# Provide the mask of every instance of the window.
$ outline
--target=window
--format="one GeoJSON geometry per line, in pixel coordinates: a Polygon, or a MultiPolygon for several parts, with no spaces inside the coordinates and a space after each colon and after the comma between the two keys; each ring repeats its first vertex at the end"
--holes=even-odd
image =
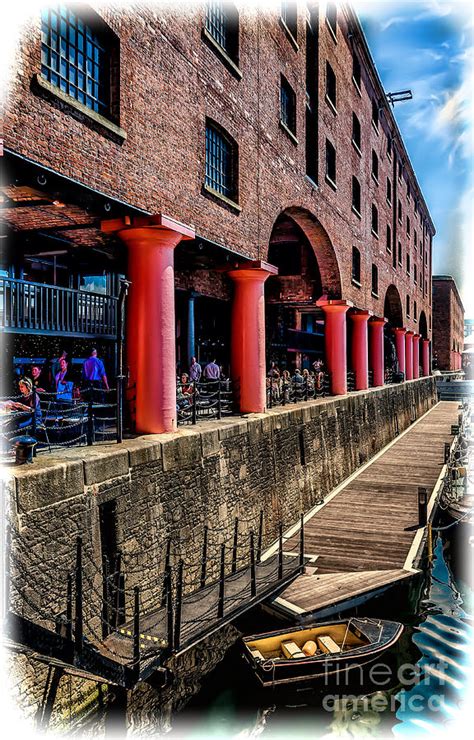
{"type": "Polygon", "coordinates": [[[372,176],[374,180],[378,183],[379,167],[379,162],[378,157],[375,151],[373,149],[372,152],[372,176]]]}
{"type": "Polygon", "coordinates": [[[406,297],[406,315],[408,319],[410,316],[410,298],[408,294],[406,297]]]}
{"type": "Polygon", "coordinates": [[[336,151],[332,143],[326,138],[326,179],[329,180],[331,185],[335,186],[336,182],[336,151]]]}
{"type": "Polygon", "coordinates": [[[281,122],[295,137],[296,133],[296,98],[295,93],[286,79],[281,75],[280,100],[280,110],[281,122]]]}
{"type": "Polygon", "coordinates": [[[402,265],[402,248],[400,240],[398,243],[398,263],[401,267],[402,265]]]}
{"type": "Polygon", "coordinates": [[[360,62],[356,54],[353,54],[353,70],[352,77],[354,82],[359,90],[360,92],[361,82],[361,67],[360,62]]]}
{"type": "Polygon", "coordinates": [[[205,174],[205,186],[215,192],[237,203],[237,145],[230,136],[214,123],[207,121],[206,126],[206,151],[205,174]]]}
{"type": "Polygon", "coordinates": [[[336,109],[336,77],[334,72],[329,62],[326,62],[326,98],[329,103],[336,109]]]}
{"type": "Polygon", "coordinates": [[[331,29],[333,36],[336,37],[337,29],[337,6],[335,2],[328,1],[326,8],[326,20],[330,29],[331,29]]]}
{"type": "Polygon", "coordinates": [[[239,24],[238,13],[233,4],[222,0],[208,0],[206,8],[205,27],[206,32],[236,65],[238,64],[239,50],[239,24]]]}
{"type": "Polygon", "coordinates": [[[409,276],[410,274],[410,257],[409,253],[406,253],[406,271],[409,276]]]}
{"type": "Polygon", "coordinates": [[[417,250],[417,235],[416,231],[413,232],[414,242],[414,249],[417,250]]]}
{"type": "Polygon", "coordinates": [[[354,175],[352,178],[352,208],[357,214],[360,218],[361,204],[361,191],[360,184],[357,178],[354,175]]]}
{"type": "Polygon", "coordinates": [[[376,265],[372,263],[372,287],[371,289],[372,295],[378,297],[378,269],[376,265]]]}
{"type": "Polygon", "coordinates": [[[93,111],[105,117],[117,117],[118,110],[114,110],[118,104],[118,100],[113,99],[112,73],[118,61],[118,40],[99,18],[89,13],[86,22],[79,14],[64,6],[57,5],[42,11],[41,38],[41,76],[56,87],[93,111]]]}
{"type": "Polygon", "coordinates": [[[415,263],[414,265],[414,280],[415,286],[417,283],[417,267],[415,263]]]}
{"type": "Polygon", "coordinates": [[[387,156],[390,161],[392,158],[392,139],[389,137],[387,140],[387,156]]]}
{"type": "Polygon", "coordinates": [[[375,235],[378,235],[378,210],[375,204],[372,204],[372,216],[371,220],[372,226],[371,225],[372,231],[375,235]]]}
{"type": "Polygon", "coordinates": [[[386,196],[387,202],[391,207],[392,203],[392,186],[391,181],[388,177],[387,179],[386,186],[386,196]]]}
{"type": "Polygon", "coordinates": [[[406,232],[408,236],[410,236],[411,230],[411,225],[409,216],[407,216],[406,219],[406,232]]]}
{"type": "Polygon", "coordinates": [[[410,201],[411,192],[410,185],[407,181],[407,196],[406,194],[407,201],[410,201]]]}
{"type": "Polygon", "coordinates": [[[289,32],[295,43],[297,39],[297,2],[286,1],[284,0],[281,4],[281,18],[286,28],[289,32]]]}
{"type": "Polygon", "coordinates": [[[372,123],[375,129],[378,130],[379,124],[379,110],[377,101],[374,99],[372,99],[372,123]]]}
{"type": "Polygon", "coordinates": [[[403,173],[403,167],[401,161],[399,161],[398,164],[398,179],[401,181],[403,173]]]}
{"type": "Polygon", "coordinates": [[[388,252],[392,252],[392,241],[391,230],[390,225],[387,224],[386,231],[386,248],[388,252]]]}
{"type": "Polygon", "coordinates": [[[356,114],[353,111],[352,118],[352,142],[360,153],[361,149],[361,127],[360,122],[356,114]]]}
{"type": "Polygon", "coordinates": [[[399,223],[402,223],[402,207],[401,202],[402,201],[398,200],[398,219],[399,223]]]}
{"type": "Polygon", "coordinates": [[[352,282],[353,282],[360,286],[361,268],[361,262],[360,251],[356,247],[352,247],[352,282]]]}
{"type": "Polygon", "coordinates": [[[416,322],[417,320],[417,303],[418,302],[414,301],[413,308],[413,317],[416,322]]]}

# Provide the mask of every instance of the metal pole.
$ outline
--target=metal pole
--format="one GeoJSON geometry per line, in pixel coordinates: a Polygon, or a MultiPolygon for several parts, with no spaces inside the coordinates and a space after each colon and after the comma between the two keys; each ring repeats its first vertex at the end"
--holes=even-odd
{"type": "Polygon", "coordinates": [[[238,517],[235,518],[234,529],[233,547],[232,556],[232,566],[231,571],[233,575],[237,571],[237,561],[238,539],[238,533],[239,521],[238,517]]]}
{"type": "Polygon", "coordinates": [[[222,416],[221,401],[221,381],[220,379],[216,382],[218,382],[218,419],[220,420],[222,416]]]}
{"type": "Polygon", "coordinates": [[[445,442],[444,447],[444,463],[447,463],[449,460],[450,454],[450,450],[451,446],[449,442],[445,442]]]}
{"type": "Polygon", "coordinates": [[[171,562],[171,538],[168,538],[167,543],[166,549],[165,564],[165,575],[163,587],[162,598],[162,607],[166,603],[167,593],[167,583],[166,576],[167,570],[170,566],[171,562]]]}
{"type": "Polygon", "coordinates": [[[4,591],[4,614],[5,618],[8,617],[10,602],[10,586],[11,572],[10,563],[11,543],[12,539],[11,532],[11,526],[9,523],[6,528],[5,556],[4,591]]]}
{"type": "Polygon", "coordinates": [[[263,508],[260,512],[259,523],[259,527],[257,543],[257,547],[256,558],[257,562],[260,562],[261,558],[262,549],[263,535],[264,513],[263,508]]]}
{"type": "Polygon", "coordinates": [[[165,579],[166,583],[166,595],[167,617],[167,628],[168,648],[171,652],[173,649],[173,614],[172,591],[171,566],[167,566],[166,571],[165,579]]]}
{"type": "Polygon", "coordinates": [[[33,406],[32,421],[32,436],[35,437],[36,433],[36,408],[37,394],[35,386],[33,382],[32,393],[32,402],[33,406]]]}
{"type": "Polygon", "coordinates": [[[302,511],[300,519],[300,553],[299,557],[301,569],[304,567],[304,552],[305,548],[304,525],[304,514],[302,511]]]}
{"type": "Polygon", "coordinates": [[[72,642],[72,587],[72,574],[68,572],[67,577],[67,589],[66,612],[66,638],[72,642]]]}
{"type": "Polygon", "coordinates": [[[200,583],[201,588],[205,587],[206,579],[207,560],[208,538],[208,527],[206,524],[204,527],[203,552],[202,550],[201,576],[200,583]]]}
{"type": "Polygon", "coordinates": [[[76,542],[76,559],[75,582],[75,619],[74,642],[75,651],[76,655],[80,655],[82,651],[83,633],[83,605],[82,582],[82,537],[78,536],[76,542]]]}
{"type": "Polygon", "coordinates": [[[103,578],[103,594],[102,617],[102,636],[104,640],[109,633],[110,614],[109,611],[109,564],[107,556],[105,554],[102,558],[103,578]]]}
{"type": "Polygon", "coordinates": [[[224,615],[225,586],[225,544],[221,544],[220,567],[219,593],[218,600],[218,619],[222,619],[224,615]]]}
{"type": "Polygon", "coordinates": [[[134,587],[134,608],[133,631],[133,666],[136,673],[139,673],[140,655],[140,588],[137,586],[134,587]]]}
{"type": "Polygon", "coordinates": [[[91,447],[93,443],[94,431],[93,406],[93,388],[89,387],[88,411],[87,428],[87,445],[91,447]]]}
{"type": "Polygon", "coordinates": [[[114,592],[114,602],[115,604],[114,613],[112,616],[112,623],[116,628],[119,623],[120,599],[121,566],[121,551],[119,550],[116,555],[115,571],[113,575],[114,592]]]}
{"type": "Polygon", "coordinates": [[[278,563],[278,577],[280,581],[283,577],[283,526],[280,522],[279,527],[279,540],[278,563]]]}
{"type": "Polygon", "coordinates": [[[286,405],[286,391],[287,385],[283,380],[282,387],[282,395],[283,393],[282,401],[282,405],[286,405]]]}
{"type": "Polygon", "coordinates": [[[192,381],[192,424],[195,425],[197,421],[197,392],[196,381],[192,381]]]}
{"type": "Polygon", "coordinates": [[[175,619],[174,638],[174,649],[179,650],[181,624],[182,606],[183,569],[184,564],[182,559],[179,560],[178,567],[176,595],[175,619]]]}
{"type": "Polygon", "coordinates": [[[125,377],[123,373],[123,336],[124,310],[125,300],[128,293],[130,282],[124,279],[120,279],[120,288],[117,307],[117,344],[118,364],[116,382],[117,380],[117,443],[123,442],[123,383],[125,377]]]}
{"type": "Polygon", "coordinates": [[[250,556],[251,578],[251,597],[255,597],[257,593],[256,572],[255,552],[254,541],[254,534],[251,530],[250,537],[250,556]]]}

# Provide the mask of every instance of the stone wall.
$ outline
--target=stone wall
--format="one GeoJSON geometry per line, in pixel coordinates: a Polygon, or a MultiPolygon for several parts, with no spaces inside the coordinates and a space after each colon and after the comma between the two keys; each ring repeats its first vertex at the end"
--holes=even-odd
{"type": "MultiPolygon", "coordinates": [[[[53,617],[66,610],[66,576],[74,567],[77,535],[82,535],[84,546],[85,635],[100,637],[102,582],[102,553],[108,537],[116,538],[117,546],[122,550],[127,592],[139,584],[143,605],[157,604],[161,591],[167,539],[172,539],[172,563],[183,557],[188,591],[198,578],[204,525],[210,526],[209,572],[216,572],[220,541],[231,538],[236,515],[240,518],[240,543],[242,556],[248,544],[248,532],[257,528],[261,508],[265,513],[265,545],[274,540],[279,522],[288,527],[322,498],[432,406],[437,395],[432,377],[402,384],[275,409],[265,413],[207,423],[166,435],[151,435],[108,447],[71,450],[58,455],[38,455],[33,465],[12,469],[9,484],[13,535],[11,609],[49,627],[54,627],[53,617]],[[102,503],[116,501],[116,532],[100,533],[99,511],[102,503]]],[[[127,601],[127,616],[131,616],[132,598],[127,601]]]]}

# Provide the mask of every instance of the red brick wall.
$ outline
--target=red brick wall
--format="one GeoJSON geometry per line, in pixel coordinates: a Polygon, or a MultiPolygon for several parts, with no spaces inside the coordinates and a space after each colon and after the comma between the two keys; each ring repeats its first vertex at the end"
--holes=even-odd
{"type": "MultiPolygon", "coordinates": [[[[121,145],[51,100],[44,100],[31,90],[31,80],[40,68],[40,20],[34,17],[19,44],[5,121],[5,144],[11,149],[115,197],[152,212],[163,212],[195,227],[200,235],[254,257],[266,258],[272,227],[280,212],[292,206],[309,211],[319,221],[334,247],[342,284],[342,296],[382,316],[386,289],[393,282],[400,292],[405,326],[416,331],[419,324],[405,316],[406,295],[417,301],[418,315],[424,310],[430,327],[429,293],[431,254],[426,268],[421,269],[420,252],[413,249],[413,227],[420,237],[424,230],[414,215],[414,200],[406,200],[407,182],[398,185],[403,208],[403,225],[399,228],[404,264],[394,270],[385,239],[386,223],[392,226],[393,214],[386,202],[386,176],[393,180],[392,165],[386,154],[386,137],[381,122],[378,135],[371,125],[371,82],[363,68],[361,96],[352,82],[352,57],[346,17],[340,11],[336,45],[324,19],[320,17],[319,188],[315,189],[305,176],[305,18],[300,8],[298,24],[299,51],[295,51],[279,21],[279,10],[257,15],[247,9],[240,14],[240,81],[231,73],[201,37],[203,9],[169,11],[140,7],[138,11],[103,9],[99,12],[120,39],[120,124],[128,136],[121,145]],[[204,136],[206,115],[214,118],[239,144],[239,203],[243,210],[239,214],[200,193],[204,177],[204,136]],[[279,89],[281,72],[297,92],[297,146],[279,126],[279,89]],[[324,180],[326,135],[337,148],[337,193],[324,180]],[[326,59],[331,63],[337,78],[337,116],[324,101],[326,59]],[[351,256],[353,244],[361,251],[362,286],[358,288],[351,284],[351,256]],[[360,178],[362,219],[351,212],[351,174],[360,178]],[[351,143],[352,111],[356,111],[362,126],[362,157],[358,155],[351,143]],[[427,276],[428,296],[413,281],[413,262],[427,276]],[[377,203],[379,214],[379,240],[371,234],[371,202],[377,203]],[[374,261],[379,268],[379,298],[371,296],[371,266],[374,261]],[[379,155],[379,185],[370,176],[372,147],[379,155]],[[413,225],[410,240],[404,230],[407,212],[413,225]],[[411,251],[411,276],[405,274],[406,251],[411,251]]],[[[317,241],[322,233],[312,239],[318,257],[317,241]]]]}
{"type": "Polygon", "coordinates": [[[464,310],[453,279],[433,279],[433,356],[437,355],[437,367],[442,370],[455,370],[460,368],[459,359],[459,353],[462,352],[464,340],[464,310]]]}

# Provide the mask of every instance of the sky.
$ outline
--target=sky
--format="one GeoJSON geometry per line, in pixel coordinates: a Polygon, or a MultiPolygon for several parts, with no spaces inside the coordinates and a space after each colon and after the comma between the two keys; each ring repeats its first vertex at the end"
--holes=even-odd
{"type": "Polygon", "coordinates": [[[474,102],[474,12],[471,3],[434,0],[426,3],[416,0],[397,2],[390,0],[355,0],[355,5],[386,93],[411,88],[413,100],[395,104],[394,113],[437,232],[433,249],[433,274],[450,274],[455,278],[466,310],[466,317],[474,318],[474,217],[474,102]]]}

